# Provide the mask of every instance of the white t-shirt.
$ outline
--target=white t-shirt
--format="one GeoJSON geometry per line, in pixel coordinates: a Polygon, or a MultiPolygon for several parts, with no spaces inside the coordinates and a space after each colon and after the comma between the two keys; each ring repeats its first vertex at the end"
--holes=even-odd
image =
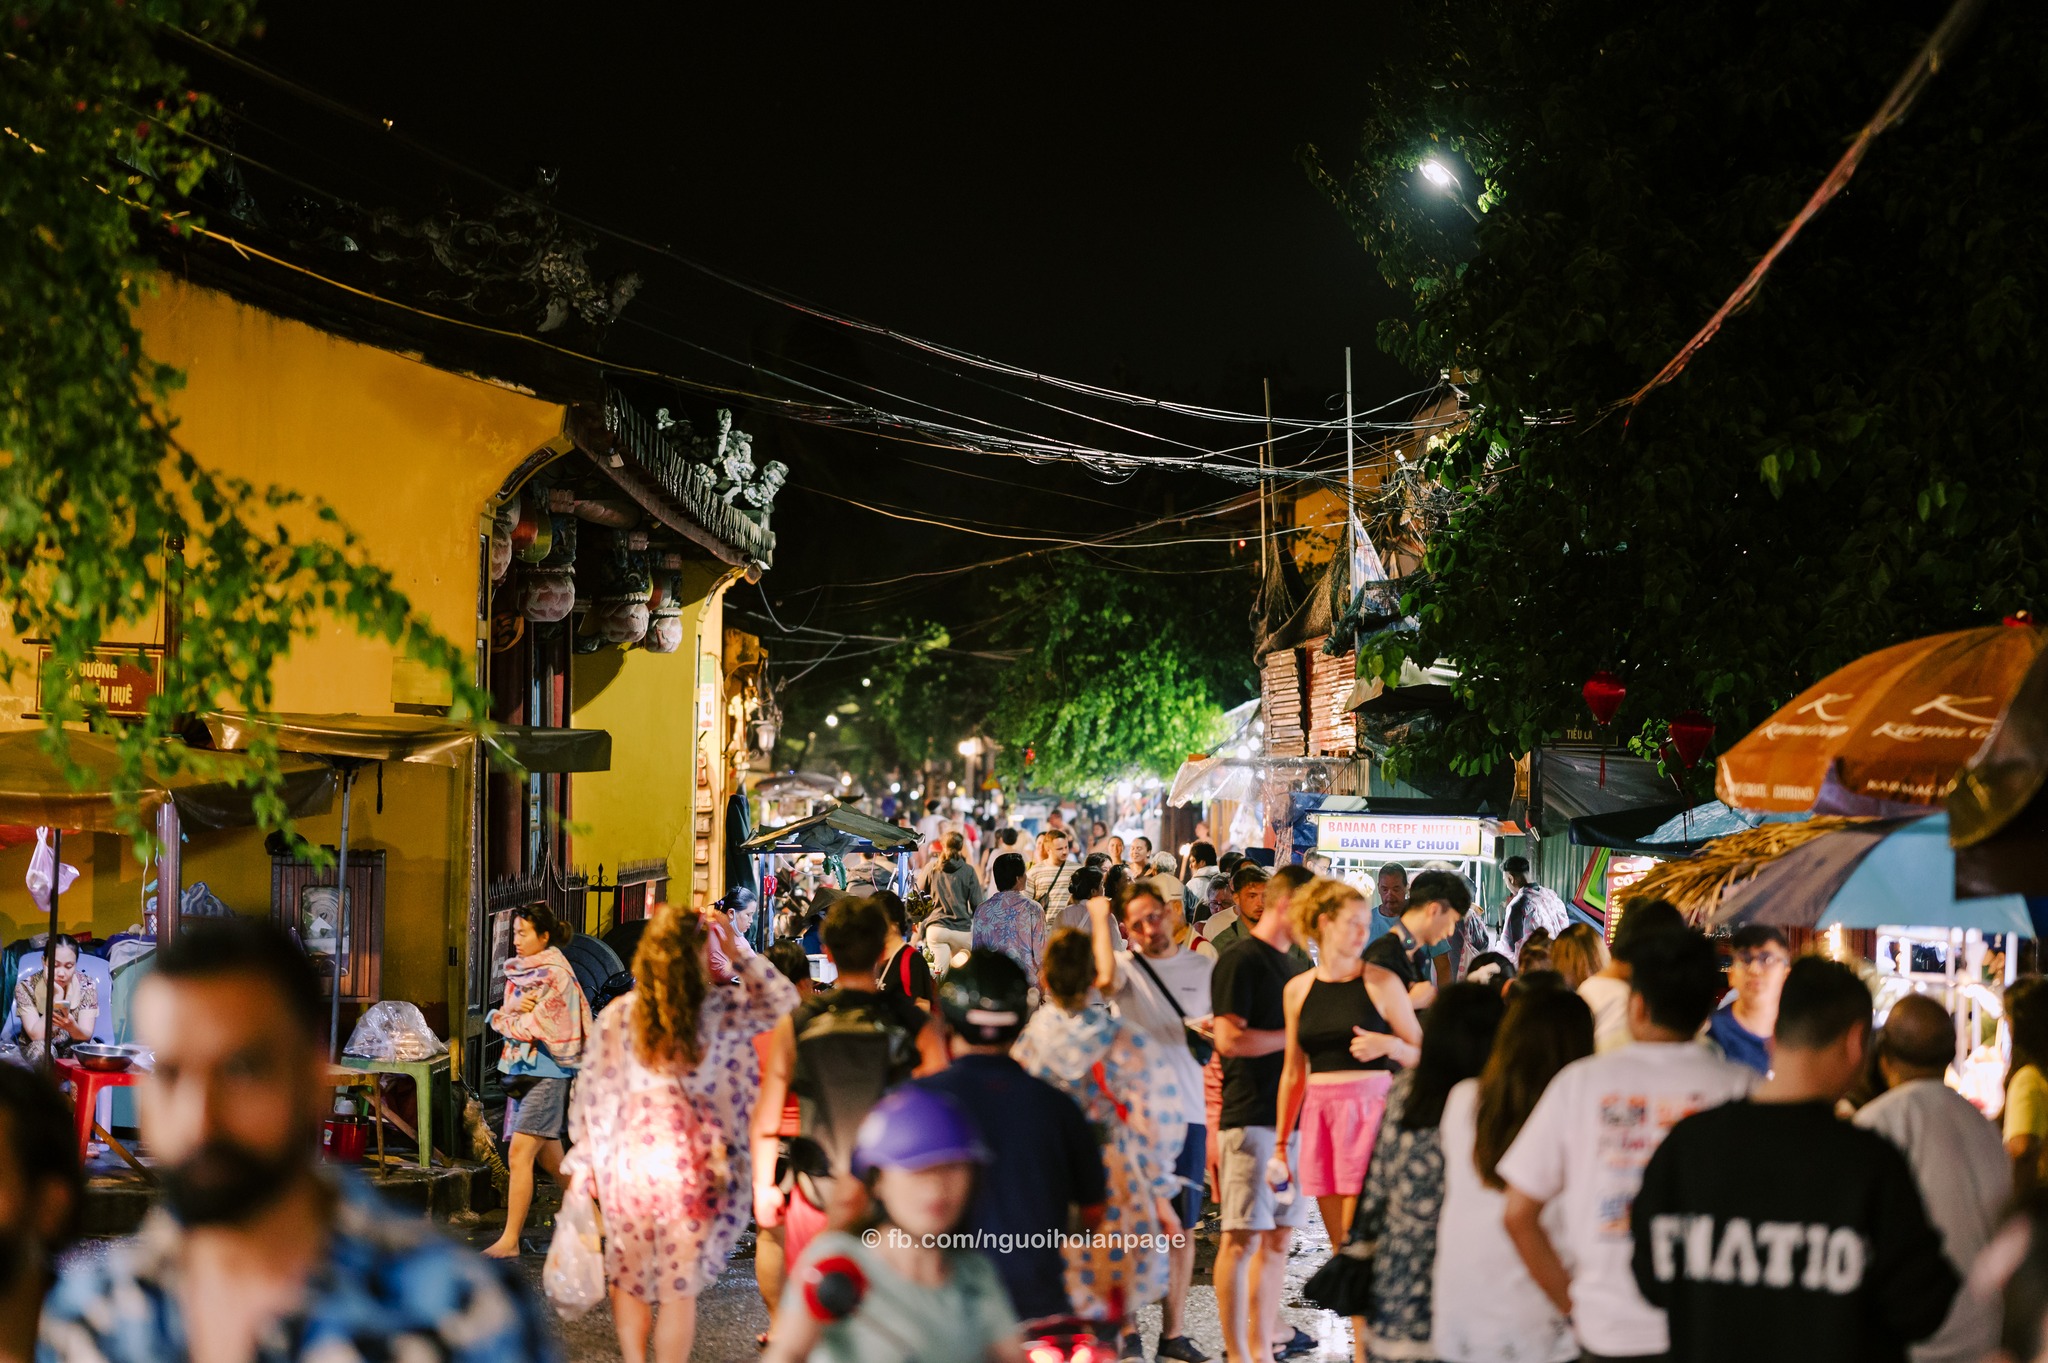
{"type": "Polygon", "coordinates": [[[1595,975],[1582,982],[1577,992],[1592,1011],[1595,1030],[1595,1050],[1597,1054],[1604,1054],[1627,1046],[1632,1039],[1628,1023],[1628,1002],[1631,990],[1627,981],[1604,975],[1595,975]]]}
{"type": "MultiPolygon", "coordinates": [[[[1178,1111],[1161,1106],[1156,1115],[1159,1122],[1205,1125],[1203,1072],[1186,1046],[1184,1024],[1129,951],[1119,951],[1111,998],[1120,1016],[1161,1043],[1181,1101],[1178,1111]]],[[[1180,949],[1168,958],[1145,957],[1145,962],[1171,992],[1186,1018],[1192,1020],[1212,1015],[1210,984],[1215,961],[1195,951],[1180,949]]]]}
{"type": "MultiPolygon", "coordinates": [[[[1485,1186],[1473,1162],[1479,1082],[1475,1079],[1457,1083],[1446,1098],[1439,1129],[1445,1168],[1434,1274],[1432,1349],[1442,1363],[1570,1363],[1581,1355],[1568,1322],[1558,1314],[1531,1277],[1504,1228],[1505,1191],[1485,1186]]],[[[1553,1201],[1543,1212],[1544,1225],[1555,1242],[1564,1232],[1562,1207],[1553,1201]]]]}
{"type": "Polygon", "coordinates": [[[1698,1043],[1635,1042],[1621,1049],[1575,1061],[1556,1075],[1497,1169],[1508,1185],[1541,1202],[1562,1201],[1564,1234],[1553,1242],[1572,1277],[1573,1316],[1581,1346],[1590,1353],[1620,1356],[1663,1354],[1669,1347],[1665,1314],[1642,1299],[1633,1275],[1630,1211],[1647,1163],[1672,1127],[1689,1114],[1745,1096],[1761,1077],[1698,1043]]]}
{"type": "MultiPolygon", "coordinates": [[[[2012,1191],[2012,1169],[1997,1128],[1966,1099],[1937,1080],[1912,1080],[1876,1098],[1856,1114],[1854,1125],[1879,1132],[1900,1148],[1912,1165],[1929,1219],[1942,1235],[1943,1249],[1960,1275],[1967,1278],[1978,1254],[1996,1232],[2001,1212],[2012,1191]]],[[[1972,1363],[1989,1355],[1998,1343],[2001,1315],[2000,1302],[1976,1297],[1967,1285],[1956,1297],[1946,1321],[1934,1335],[1909,1350],[1914,1363],[1972,1363]]]]}
{"type": "Polygon", "coordinates": [[[944,834],[947,821],[941,814],[933,813],[921,817],[916,824],[916,829],[929,850],[934,851],[939,850],[933,845],[944,834]]]}

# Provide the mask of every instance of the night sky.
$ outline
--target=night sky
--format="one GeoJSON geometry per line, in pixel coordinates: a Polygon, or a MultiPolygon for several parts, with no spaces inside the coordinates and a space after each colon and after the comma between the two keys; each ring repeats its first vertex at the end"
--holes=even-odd
{"type": "MultiPolygon", "coordinates": [[[[1109,14],[935,10],[924,20],[880,20],[870,8],[807,14],[791,7],[440,5],[271,6],[249,56],[506,182],[526,187],[537,165],[560,168],[557,202],[575,213],[829,308],[1019,365],[1168,398],[1256,411],[1268,375],[1281,413],[1310,419],[1340,413],[1343,346],[1354,347],[1361,408],[1422,386],[1376,352],[1374,330],[1397,300],[1294,159],[1305,142],[1345,165],[1358,136],[1356,88],[1378,63],[1398,58],[1403,33],[1395,6],[1350,5],[1325,14],[1208,16],[1186,6],[1109,14]]],[[[793,427],[761,413],[740,415],[762,450],[794,466],[777,512],[778,565],[765,584],[776,599],[808,600],[857,553],[867,570],[992,558],[1004,544],[886,521],[822,497],[816,489],[1061,534],[1097,531],[1231,494],[1233,485],[1199,474],[1150,475],[1108,486],[1082,472],[793,427]]],[[[831,386],[852,379],[964,412],[1146,453],[1162,446],[1030,406],[990,385],[1071,405],[1069,395],[934,363],[795,314],[613,241],[591,255],[599,272],[641,270],[649,282],[608,338],[607,353],[725,382],[764,380],[713,361],[692,343],[831,386]]],[[[436,193],[481,210],[494,196],[274,89],[243,88],[243,150],[309,168],[359,201],[418,208],[436,193]]],[[[1215,447],[1257,439],[1247,428],[1173,424],[1100,404],[1087,410],[1215,447]]],[[[855,628],[861,596],[824,599],[855,628]]]]}

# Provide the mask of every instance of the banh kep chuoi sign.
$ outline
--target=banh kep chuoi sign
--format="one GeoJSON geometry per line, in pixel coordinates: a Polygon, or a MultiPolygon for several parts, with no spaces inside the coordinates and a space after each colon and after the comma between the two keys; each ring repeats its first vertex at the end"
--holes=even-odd
{"type": "Polygon", "coordinates": [[[1489,820],[1473,817],[1355,814],[1328,814],[1316,815],[1317,851],[1337,856],[1386,859],[1475,858],[1487,855],[1489,820]]]}
{"type": "MultiPolygon", "coordinates": [[[[139,716],[146,713],[149,702],[162,688],[164,660],[162,646],[140,644],[105,644],[93,650],[78,666],[74,687],[86,701],[103,703],[109,713],[118,716],[139,716]]],[[[51,687],[60,683],[50,667],[52,651],[47,645],[38,648],[38,707],[47,714],[62,697],[52,693],[51,687]]]]}

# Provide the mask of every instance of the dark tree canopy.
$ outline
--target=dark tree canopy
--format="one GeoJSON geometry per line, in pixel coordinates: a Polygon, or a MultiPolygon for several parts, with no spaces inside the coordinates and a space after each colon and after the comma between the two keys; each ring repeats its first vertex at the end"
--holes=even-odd
{"type": "Polygon", "coordinates": [[[1619,729],[1659,739],[1669,715],[1692,706],[1710,712],[1724,747],[1815,676],[1875,647],[2041,605],[2048,532],[2039,442],[2048,422],[2037,311],[2048,301],[2048,179],[2048,8],[1995,4],[1906,122],[1880,137],[1854,180],[1785,253],[1757,296],[1677,378],[1632,411],[1621,406],[1700,326],[1776,237],[1883,99],[1947,7],[1943,2],[1634,5],[1613,0],[1428,5],[1420,42],[1371,82],[1361,151],[1349,172],[1308,160],[1413,311],[1381,334],[1383,347],[1427,377],[1449,371],[1469,395],[1470,426],[1437,448],[1433,472],[1460,495],[1411,602],[1422,629],[1368,649],[1367,669],[1390,676],[1406,656],[1455,660],[1468,710],[1404,756],[1482,769],[1586,719],[1578,688],[1594,670],[1612,668],[1630,688],[1619,729]],[[1457,174],[1479,222],[1417,172],[1430,156],[1457,174]]]}

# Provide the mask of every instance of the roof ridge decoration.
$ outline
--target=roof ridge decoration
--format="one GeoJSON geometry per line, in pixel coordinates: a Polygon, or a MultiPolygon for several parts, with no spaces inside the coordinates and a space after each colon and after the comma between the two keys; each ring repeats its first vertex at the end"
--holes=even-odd
{"type": "Polygon", "coordinates": [[[671,417],[664,408],[656,419],[643,415],[616,387],[607,387],[602,412],[602,438],[591,451],[614,477],[628,468],[681,510],[703,530],[734,552],[728,560],[767,569],[772,563],[776,535],[768,528],[774,498],[788,475],[786,466],[775,460],[756,470],[749,435],[733,430],[730,410],[719,409],[717,433],[700,437],[688,422],[671,417]]]}

